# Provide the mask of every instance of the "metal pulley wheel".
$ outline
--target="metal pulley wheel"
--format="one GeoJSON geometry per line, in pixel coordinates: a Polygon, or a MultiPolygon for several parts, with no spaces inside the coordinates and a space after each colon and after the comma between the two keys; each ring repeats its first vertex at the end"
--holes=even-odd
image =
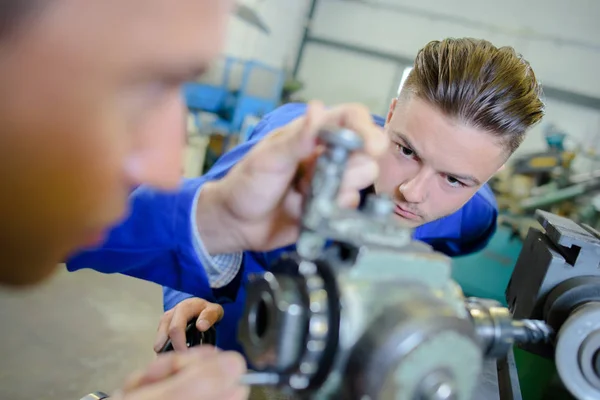
{"type": "Polygon", "coordinates": [[[565,322],[558,334],[558,339],[556,345],[555,360],[557,369],[562,381],[571,393],[579,400],[596,400],[600,398],[600,303],[594,302],[579,306],[565,322]]]}

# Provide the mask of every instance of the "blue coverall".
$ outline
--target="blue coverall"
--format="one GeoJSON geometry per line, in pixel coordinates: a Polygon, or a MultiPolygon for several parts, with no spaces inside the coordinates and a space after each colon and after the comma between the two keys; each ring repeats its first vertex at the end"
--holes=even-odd
{"type": "MultiPolygon", "coordinates": [[[[67,262],[67,268],[71,271],[89,268],[105,273],[120,273],[154,282],[164,286],[164,307],[167,311],[183,300],[194,296],[221,303],[225,310],[224,319],[217,325],[218,347],[242,351],[237,341],[237,323],[242,314],[245,296],[244,284],[249,273],[264,271],[281,253],[293,247],[267,252],[244,252],[240,271],[228,285],[219,289],[211,289],[208,278],[200,261],[192,239],[193,227],[190,218],[198,189],[207,181],[221,178],[259,141],[268,133],[284,125],[305,113],[306,104],[287,104],[266,115],[254,130],[247,141],[222,156],[206,174],[199,178],[185,180],[181,188],[175,193],[162,193],[144,186],[138,188],[131,196],[131,213],[127,220],[112,230],[105,244],[100,248],[81,252],[67,262]]],[[[497,207],[493,193],[485,184],[461,209],[448,216],[415,228],[414,238],[430,244],[437,250],[451,256],[466,255],[482,249],[488,242],[496,229],[497,207]]],[[[383,126],[385,120],[374,115],[374,121],[383,126]]]]}

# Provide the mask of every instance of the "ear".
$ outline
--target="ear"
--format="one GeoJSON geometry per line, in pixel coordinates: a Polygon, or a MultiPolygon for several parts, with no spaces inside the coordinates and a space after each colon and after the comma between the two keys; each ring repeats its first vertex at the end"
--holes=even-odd
{"type": "Polygon", "coordinates": [[[393,99],[392,99],[389,110],[387,116],[386,121],[386,125],[389,123],[392,117],[394,111],[396,107],[397,101],[399,99],[395,98],[393,99]]]}

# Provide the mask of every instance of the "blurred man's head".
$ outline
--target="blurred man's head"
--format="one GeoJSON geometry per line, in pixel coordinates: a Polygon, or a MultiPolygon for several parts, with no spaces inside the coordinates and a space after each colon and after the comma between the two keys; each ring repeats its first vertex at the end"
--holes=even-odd
{"type": "Polygon", "coordinates": [[[484,40],[464,39],[448,39],[429,43],[418,53],[413,69],[407,77],[399,97],[392,102],[386,124],[386,131],[394,145],[380,163],[380,175],[375,186],[377,192],[390,194],[396,201],[398,218],[414,227],[450,214],[462,207],[501,167],[522,142],[528,129],[541,120],[544,112],[540,86],[528,62],[509,47],[497,48],[484,40]]]}
{"type": "Polygon", "coordinates": [[[175,188],[180,176],[185,116],[180,91],[180,84],[195,77],[220,50],[231,2],[222,0],[110,0],[92,1],[70,0],[11,0],[0,4],[0,124],[2,131],[0,138],[0,251],[3,261],[0,271],[0,283],[23,284],[35,282],[50,274],[56,262],[78,247],[96,242],[107,229],[125,215],[128,192],[134,185],[145,183],[162,188],[175,188]]]}

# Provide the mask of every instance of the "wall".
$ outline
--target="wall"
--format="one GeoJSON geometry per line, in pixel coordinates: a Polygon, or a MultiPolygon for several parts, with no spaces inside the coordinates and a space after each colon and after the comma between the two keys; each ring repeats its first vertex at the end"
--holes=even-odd
{"type": "Polygon", "coordinates": [[[241,2],[253,8],[260,17],[270,29],[271,33],[267,35],[255,28],[235,17],[231,18],[225,53],[236,57],[257,59],[276,68],[293,68],[304,30],[304,24],[310,2],[306,0],[247,0],[241,2]]]}
{"type": "Polygon", "coordinates": [[[492,2],[473,0],[450,1],[428,0],[374,0],[361,2],[344,0],[321,0],[318,6],[312,32],[315,36],[338,40],[412,58],[426,42],[437,38],[469,36],[485,38],[496,44],[513,46],[530,60],[541,80],[552,86],[600,97],[600,80],[596,78],[597,68],[600,64],[600,2],[592,0],[574,0],[567,2],[559,0],[505,0],[501,2],[492,2]]]}
{"type": "MultiPolygon", "coordinates": [[[[525,2],[510,0],[495,4],[473,0],[445,2],[434,0],[375,0],[362,2],[346,0],[320,0],[316,9],[310,36],[323,40],[307,44],[300,68],[300,76],[306,83],[306,89],[301,93],[304,98],[318,97],[329,103],[344,101],[362,101],[378,113],[385,113],[390,99],[396,88],[405,64],[398,60],[412,61],[419,48],[429,41],[440,38],[467,36],[485,38],[497,45],[509,45],[514,47],[530,61],[540,81],[546,86],[598,99],[600,95],[600,82],[596,72],[600,65],[600,25],[596,22],[600,13],[600,2],[583,0],[569,2],[536,0],[525,2]],[[395,56],[396,62],[324,45],[325,41],[368,49],[372,52],[395,56]]],[[[553,122],[579,141],[600,151],[600,111],[567,102],[555,97],[547,97],[547,117],[540,126],[534,128],[518,152],[522,153],[543,149],[545,145],[542,134],[547,125],[553,122]]],[[[576,163],[581,168],[590,168],[590,163],[581,160],[576,163]]]]}
{"type": "Polygon", "coordinates": [[[394,96],[398,85],[393,86],[392,82],[399,82],[404,66],[395,62],[369,57],[352,52],[317,44],[312,44],[305,49],[299,74],[299,78],[304,84],[304,90],[300,93],[302,98],[309,99],[313,98],[320,99],[329,104],[352,102],[359,102],[365,104],[375,113],[381,115],[386,115],[391,100],[394,96]]]}
{"type": "MultiPolygon", "coordinates": [[[[395,60],[362,54],[313,42],[306,46],[298,74],[306,87],[300,94],[303,99],[318,98],[330,104],[352,101],[364,102],[377,114],[385,114],[390,100],[396,91],[403,69],[426,42],[440,38],[470,36],[488,39],[497,45],[512,45],[530,61],[540,81],[547,86],[600,100],[600,82],[596,72],[600,66],[600,25],[596,22],[600,14],[600,2],[593,0],[575,0],[568,2],[557,0],[508,0],[493,3],[474,0],[441,1],[437,0],[363,0],[318,0],[310,35],[327,41],[362,47],[370,51],[395,56],[395,60]]],[[[257,59],[275,66],[292,67],[299,49],[310,0],[246,0],[273,30],[269,37],[234,18],[231,25],[227,53],[257,59]]],[[[547,115],[543,123],[532,131],[519,152],[527,152],[545,148],[542,133],[550,122],[559,126],[583,143],[599,147],[600,113],[599,109],[582,107],[560,96],[547,97],[547,115]]]]}

